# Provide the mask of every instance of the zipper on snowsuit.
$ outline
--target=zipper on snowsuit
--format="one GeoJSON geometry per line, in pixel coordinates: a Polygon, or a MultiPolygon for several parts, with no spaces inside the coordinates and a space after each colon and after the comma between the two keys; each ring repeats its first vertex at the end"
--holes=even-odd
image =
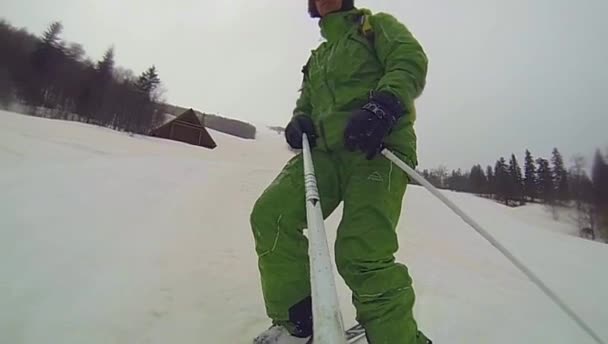
{"type": "Polygon", "coordinates": [[[321,134],[326,151],[330,153],[332,152],[327,142],[327,136],[325,130],[324,124],[322,119],[320,119],[319,122],[319,126],[321,134]]]}

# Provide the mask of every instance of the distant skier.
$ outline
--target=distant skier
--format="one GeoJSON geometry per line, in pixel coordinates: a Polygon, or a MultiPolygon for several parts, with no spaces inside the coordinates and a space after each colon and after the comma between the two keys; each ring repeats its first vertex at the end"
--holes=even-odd
{"type": "MultiPolygon", "coordinates": [[[[358,321],[364,326],[370,344],[408,344],[431,343],[419,332],[412,313],[415,297],[407,267],[395,262],[394,255],[399,247],[396,229],[408,180],[407,175],[379,154],[384,144],[413,167],[417,165],[416,138],[413,126],[416,116],[414,101],[423,91],[427,70],[427,58],[421,46],[404,25],[387,13],[372,14],[369,10],[355,8],[352,0],[309,0],[309,12],[312,18],[321,18],[319,24],[325,41],[313,53],[303,70],[304,78],[293,116],[285,131],[286,141],[294,149],[302,149],[302,132],[310,137],[324,216],[328,216],[344,201],[342,220],[338,229],[335,250],[338,271],[352,291],[358,321]]],[[[300,153],[288,162],[283,170],[257,201],[251,215],[251,223],[259,259],[259,268],[266,310],[274,325],[253,340],[258,344],[285,343],[305,343],[312,334],[312,323],[307,239],[302,233],[306,225],[305,196],[302,157],[300,153]]]]}

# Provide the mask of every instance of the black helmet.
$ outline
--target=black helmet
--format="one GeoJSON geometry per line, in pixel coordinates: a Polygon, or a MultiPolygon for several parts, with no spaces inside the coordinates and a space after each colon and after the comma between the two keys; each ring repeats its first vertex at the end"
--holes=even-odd
{"type": "MultiPolygon", "coordinates": [[[[316,7],[315,0],[309,0],[308,5],[308,11],[311,17],[314,18],[318,18],[321,16],[318,12],[316,7]]],[[[345,11],[350,10],[354,8],[354,0],[343,0],[341,11],[345,11]]]]}

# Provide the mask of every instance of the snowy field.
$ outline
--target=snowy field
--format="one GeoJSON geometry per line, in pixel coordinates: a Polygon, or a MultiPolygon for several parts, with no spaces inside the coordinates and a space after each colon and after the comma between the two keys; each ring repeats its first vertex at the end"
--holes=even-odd
{"type": "MultiPolygon", "coordinates": [[[[212,151],[172,141],[134,136],[73,122],[56,121],[0,112],[0,343],[21,344],[104,344],[175,343],[184,344],[251,343],[251,338],[269,325],[264,313],[252,237],[247,223],[253,202],[291,156],[279,134],[262,130],[257,141],[242,140],[211,131],[219,147],[212,151]]],[[[415,312],[421,328],[438,344],[505,343],[595,343],[497,251],[422,188],[409,187],[399,228],[401,247],[398,258],[410,267],[418,297],[415,312]]],[[[540,206],[512,210],[490,201],[465,194],[447,193],[565,299],[604,340],[608,342],[608,273],[608,245],[581,239],[550,227],[556,224],[540,206]]],[[[354,312],[346,286],[338,280],[345,323],[352,324],[354,312]]],[[[340,209],[326,222],[331,241],[340,215],[340,209]]]]}

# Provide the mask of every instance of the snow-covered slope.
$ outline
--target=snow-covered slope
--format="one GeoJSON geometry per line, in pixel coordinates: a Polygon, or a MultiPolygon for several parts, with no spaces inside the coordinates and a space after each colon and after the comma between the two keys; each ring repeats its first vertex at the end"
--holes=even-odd
{"type": "Polygon", "coordinates": [[[540,228],[547,229],[557,233],[565,234],[578,237],[581,228],[577,227],[576,213],[572,208],[559,207],[555,208],[555,213],[550,206],[538,204],[528,204],[524,206],[510,209],[512,215],[519,218],[540,228]]]}
{"type": "MultiPolygon", "coordinates": [[[[252,203],[291,155],[279,134],[263,130],[256,142],[211,132],[219,147],[212,151],[172,141],[129,135],[78,123],[48,120],[0,112],[0,343],[193,343],[250,343],[252,337],[268,325],[261,298],[256,261],[248,220],[252,203]]],[[[418,297],[415,311],[421,328],[438,343],[594,343],[500,254],[422,188],[409,187],[399,228],[401,247],[398,258],[410,267],[418,297]]],[[[452,193],[448,195],[482,223],[572,306],[603,338],[608,342],[608,275],[604,272],[608,256],[608,245],[553,233],[495,203],[468,195],[452,193]]],[[[339,280],[341,303],[347,324],[355,321],[347,290],[339,280]]],[[[340,209],[327,221],[329,236],[333,240],[340,215],[340,209]]]]}

